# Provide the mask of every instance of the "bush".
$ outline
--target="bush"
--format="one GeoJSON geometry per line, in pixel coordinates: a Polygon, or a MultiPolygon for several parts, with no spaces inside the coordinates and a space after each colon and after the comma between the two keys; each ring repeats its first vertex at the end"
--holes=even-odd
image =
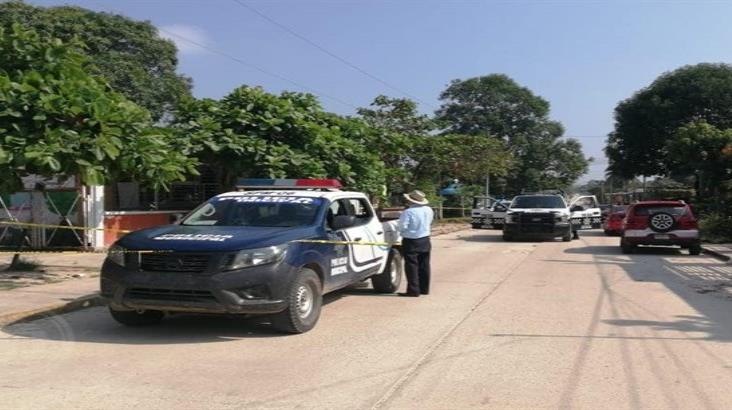
{"type": "Polygon", "coordinates": [[[732,242],[732,216],[728,216],[720,213],[711,213],[703,216],[700,220],[700,228],[703,241],[714,243],[719,243],[732,242]]]}

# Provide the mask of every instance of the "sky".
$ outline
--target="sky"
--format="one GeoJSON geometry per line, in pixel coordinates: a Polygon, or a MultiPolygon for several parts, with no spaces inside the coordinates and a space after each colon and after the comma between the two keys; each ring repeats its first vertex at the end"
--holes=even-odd
{"type": "Polygon", "coordinates": [[[602,151],[607,134],[613,130],[613,111],[618,102],[651,83],[658,75],[688,64],[732,61],[732,1],[541,1],[419,0],[79,0],[71,1],[35,0],[28,3],[42,6],[72,4],[95,10],[114,12],[139,20],[149,20],[180,47],[180,72],[193,78],[195,96],[220,98],[241,84],[262,86],[275,94],[283,90],[306,91],[319,95],[325,109],[342,114],[353,114],[356,107],[367,106],[378,94],[416,99],[423,113],[432,113],[439,104],[439,94],[451,80],[503,72],[551,103],[551,117],[565,125],[567,136],[579,138],[587,155],[596,158],[584,180],[602,178],[607,162],[602,151]]]}

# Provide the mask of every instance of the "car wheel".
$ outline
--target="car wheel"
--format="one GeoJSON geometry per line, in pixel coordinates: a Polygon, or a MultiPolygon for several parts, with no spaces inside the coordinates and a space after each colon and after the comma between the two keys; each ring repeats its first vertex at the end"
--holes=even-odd
{"type": "Polygon", "coordinates": [[[696,256],[701,254],[702,250],[702,249],[701,245],[697,244],[693,245],[692,244],[689,248],[689,254],[692,255],[696,256]]]}
{"type": "Polygon", "coordinates": [[[626,240],[621,240],[621,245],[620,243],[622,253],[625,254],[632,254],[634,251],[636,246],[625,241],[626,240]]]}
{"type": "Polygon", "coordinates": [[[322,305],[322,288],[320,280],[318,276],[313,270],[306,268],[302,268],[298,273],[290,286],[287,296],[287,308],[283,311],[272,316],[272,326],[279,331],[287,333],[303,333],[312,329],[316,324],[319,318],[322,305]]]}
{"type": "Polygon", "coordinates": [[[563,234],[562,241],[565,242],[570,242],[572,239],[572,233],[571,228],[564,236],[563,234]]]}
{"type": "Polygon", "coordinates": [[[401,256],[398,251],[392,249],[389,254],[386,265],[383,272],[377,275],[371,277],[372,286],[376,292],[383,293],[393,293],[398,290],[402,280],[403,274],[403,266],[401,256]]]}
{"type": "Polygon", "coordinates": [[[604,232],[605,235],[608,236],[612,236],[612,232],[609,230],[605,229],[604,232]]]}
{"type": "Polygon", "coordinates": [[[117,322],[127,326],[145,326],[154,325],[160,323],[164,316],[163,311],[151,310],[143,310],[139,311],[135,310],[117,310],[111,307],[110,306],[109,311],[111,315],[117,322]]]}

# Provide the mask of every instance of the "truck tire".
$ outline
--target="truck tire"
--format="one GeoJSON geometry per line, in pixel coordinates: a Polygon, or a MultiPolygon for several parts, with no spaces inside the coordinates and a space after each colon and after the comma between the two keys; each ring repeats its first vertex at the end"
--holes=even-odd
{"type": "Polygon", "coordinates": [[[110,307],[109,310],[110,314],[117,322],[127,326],[131,326],[135,327],[140,326],[148,326],[160,323],[165,314],[161,311],[153,310],[145,310],[141,311],[131,310],[117,310],[110,307]]]}
{"type": "Polygon", "coordinates": [[[398,251],[392,249],[388,256],[387,262],[385,266],[384,271],[371,277],[372,286],[377,293],[393,293],[397,291],[401,285],[403,274],[403,267],[401,255],[398,251]]]}
{"type": "Polygon", "coordinates": [[[572,239],[572,232],[571,227],[562,237],[562,241],[565,242],[570,242],[572,239]]]}
{"type": "Polygon", "coordinates": [[[302,268],[295,277],[288,291],[286,302],[287,302],[287,308],[281,312],[272,315],[271,319],[272,327],[281,332],[295,334],[307,332],[315,326],[319,318],[322,305],[322,285],[319,277],[313,270],[306,268],[302,268]]]}
{"type": "Polygon", "coordinates": [[[504,232],[502,236],[503,240],[506,242],[511,242],[515,240],[514,236],[511,235],[504,232]]]}

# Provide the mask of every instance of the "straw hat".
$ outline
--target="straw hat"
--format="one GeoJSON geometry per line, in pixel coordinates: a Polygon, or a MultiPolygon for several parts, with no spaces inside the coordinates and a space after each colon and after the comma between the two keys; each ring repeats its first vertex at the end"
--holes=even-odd
{"type": "Polygon", "coordinates": [[[428,203],[428,199],[427,201],[426,196],[422,191],[416,190],[415,190],[407,194],[404,194],[404,198],[408,201],[415,204],[420,205],[427,205],[428,203]]]}

